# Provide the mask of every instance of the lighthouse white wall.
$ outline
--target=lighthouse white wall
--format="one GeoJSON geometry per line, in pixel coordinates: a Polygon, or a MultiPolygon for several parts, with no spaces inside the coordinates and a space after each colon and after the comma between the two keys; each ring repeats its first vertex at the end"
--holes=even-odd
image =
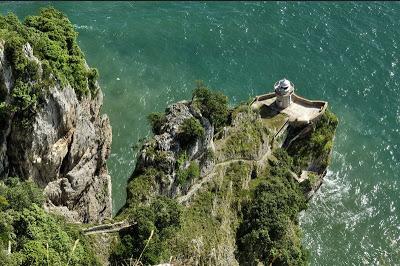
{"type": "Polygon", "coordinates": [[[292,98],[290,93],[289,95],[285,95],[283,96],[277,95],[276,102],[277,106],[281,108],[287,108],[292,102],[292,98]]]}

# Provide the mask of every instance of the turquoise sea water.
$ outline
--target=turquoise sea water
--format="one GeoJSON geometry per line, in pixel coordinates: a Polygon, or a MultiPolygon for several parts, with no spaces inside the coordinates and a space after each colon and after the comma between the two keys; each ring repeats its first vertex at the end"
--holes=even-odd
{"type": "MultiPolygon", "coordinates": [[[[103,111],[109,115],[113,129],[112,153],[108,164],[113,181],[114,213],[124,204],[126,181],[134,167],[135,159],[131,146],[150,132],[145,118],[148,113],[162,110],[170,103],[190,97],[196,79],[202,79],[212,88],[220,89],[229,96],[233,104],[271,90],[274,82],[285,76],[295,84],[298,94],[311,99],[323,99],[328,101],[332,110],[339,116],[340,124],[337,132],[332,164],[325,182],[311,202],[308,210],[301,214],[300,221],[304,234],[304,244],[312,253],[311,265],[400,265],[400,87],[399,61],[400,57],[400,4],[387,2],[374,3],[290,2],[269,3],[253,2],[176,3],[136,2],[58,2],[51,4],[67,14],[79,33],[79,43],[86,55],[88,63],[100,71],[100,82],[105,96],[103,111]]],[[[0,9],[2,15],[12,10],[21,18],[27,15],[37,13],[39,8],[51,2],[1,2],[0,9]]]]}

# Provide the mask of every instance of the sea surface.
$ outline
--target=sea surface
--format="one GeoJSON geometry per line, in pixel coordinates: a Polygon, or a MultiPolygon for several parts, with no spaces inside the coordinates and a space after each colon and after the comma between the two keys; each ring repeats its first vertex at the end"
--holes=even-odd
{"type": "Polygon", "coordinates": [[[304,233],[303,243],[311,252],[311,265],[400,265],[400,71],[400,3],[393,2],[208,2],[0,2],[0,13],[14,12],[21,18],[38,12],[39,8],[50,4],[67,14],[79,33],[78,39],[89,64],[100,70],[100,83],[104,93],[103,112],[109,115],[113,130],[112,154],[108,164],[113,181],[113,202],[114,214],[124,204],[126,183],[135,165],[135,153],[132,147],[142,138],[151,134],[145,117],[151,112],[162,111],[173,102],[189,98],[197,80],[202,80],[212,88],[221,90],[229,96],[232,105],[272,90],[274,82],[284,77],[290,79],[295,85],[297,93],[310,99],[321,99],[329,101],[330,108],[338,115],[340,122],[335,141],[333,160],[324,184],[309,204],[309,209],[300,215],[300,223],[304,233]]]}

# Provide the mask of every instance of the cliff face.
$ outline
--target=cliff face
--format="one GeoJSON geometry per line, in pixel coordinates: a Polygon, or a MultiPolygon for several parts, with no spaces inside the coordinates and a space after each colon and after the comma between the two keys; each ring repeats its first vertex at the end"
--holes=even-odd
{"type": "Polygon", "coordinates": [[[165,114],[165,123],[162,124],[159,134],[154,136],[154,138],[144,144],[139,153],[135,172],[143,172],[149,168],[162,168],[165,174],[162,179],[158,180],[157,185],[159,194],[173,197],[181,195],[185,193],[190,185],[189,183],[183,186],[179,186],[176,181],[179,168],[187,168],[190,162],[196,162],[199,166],[200,175],[205,175],[213,168],[213,161],[208,159],[204,155],[207,150],[215,150],[213,141],[214,129],[209,120],[203,116],[191,103],[183,101],[172,105],[167,108],[165,114]],[[179,139],[179,134],[184,121],[195,117],[201,124],[204,129],[204,137],[196,139],[187,147],[183,147],[179,139]],[[183,159],[180,166],[177,166],[177,162],[181,156],[183,159]]]}
{"type": "MultiPolygon", "coordinates": [[[[106,161],[109,154],[112,136],[110,124],[107,116],[99,114],[102,103],[102,93],[96,82],[97,94],[92,93],[84,96],[79,100],[74,90],[68,83],[62,86],[60,82],[55,82],[48,86],[41,84],[42,95],[34,113],[22,121],[20,117],[10,111],[10,116],[2,116],[0,130],[0,177],[17,176],[24,179],[31,179],[44,189],[47,199],[46,206],[49,210],[57,212],[73,221],[86,222],[99,222],[111,216],[111,180],[107,170],[106,161]]],[[[0,88],[5,103],[10,102],[16,78],[13,73],[9,60],[6,56],[4,46],[0,43],[0,88]]],[[[39,84],[43,72],[41,61],[33,55],[33,50],[27,42],[22,49],[27,60],[35,62],[38,66],[39,79],[31,81],[31,85],[39,84]]]]}

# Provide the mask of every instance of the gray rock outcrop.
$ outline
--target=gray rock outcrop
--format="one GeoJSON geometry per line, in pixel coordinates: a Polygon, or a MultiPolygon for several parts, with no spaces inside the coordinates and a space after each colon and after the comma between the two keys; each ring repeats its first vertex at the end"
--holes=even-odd
{"type": "Polygon", "coordinates": [[[207,150],[214,150],[213,138],[214,134],[214,127],[207,118],[203,117],[201,113],[193,106],[191,102],[186,101],[182,101],[171,105],[166,110],[165,122],[161,127],[161,132],[143,145],[138,155],[135,171],[142,172],[146,169],[156,166],[155,168],[162,169],[166,175],[159,182],[159,193],[165,195],[172,196],[172,197],[181,195],[185,193],[191,185],[190,183],[183,187],[176,184],[177,172],[180,167],[184,169],[188,167],[191,161],[198,163],[200,167],[200,175],[204,176],[212,170],[214,165],[213,161],[206,157],[207,150]],[[196,139],[187,147],[182,146],[179,139],[180,128],[185,120],[194,117],[199,120],[204,129],[204,137],[196,139]],[[186,152],[186,160],[179,167],[176,162],[182,154],[186,152]]]}
{"type": "MultiPolygon", "coordinates": [[[[111,216],[111,181],[106,164],[110,151],[112,135],[108,116],[99,114],[103,99],[101,91],[99,87],[96,95],[88,95],[79,100],[74,90],[70,85],[61,86],[57,81],[56,84],[42,90],[46,91],[41,102],[36,107],[36,111],[29,121],[28,127],[22,123],[13,115],[6,118],[1,117],[0,136],[0,177],[15,176],[26,179],[32,180],[44,189],[47,199],[45,206],[48,210],[56,212],[65,216],[71,221],[80,222],[99,222],[111,216]]],[[[14,79],[10,66],[4,54],[4,47],[0,42],[0,89],[5,96],[5,102],[7,102],[12,92],[14,79]]],[[[32,48],[27,44],[22,48],[28,60],[32,60],[39,64],[39,77],[41,74],[40,61],[33,55],[32,48]]]]}

